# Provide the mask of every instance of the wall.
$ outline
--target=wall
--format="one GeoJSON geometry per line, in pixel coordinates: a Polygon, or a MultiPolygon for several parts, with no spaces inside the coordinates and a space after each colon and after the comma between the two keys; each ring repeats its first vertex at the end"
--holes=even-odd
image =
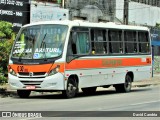
{"type": "MultiPolygon", "coordinates": [[[[146,5],[141,3],[133,2],[129,2],[129,22],[133,24],[140,24],[144,25],[155,26],[156,22],[160,22],[160,9],[159,7],[149,6],[151,5],[146,5]]],[[[124,4],[124,0],[116,0],[116,17],[122,21],[123,21],[123,14],[124,4]]]]}
{"type": "Polygon", "coordinates": [[[115,9],[115,0],[66,0],[66,8],[70,10],[70,18],[71,20],[76,19],[81,17],[81,18],[91,22],[108,21],[114,21],[115,9]]]}
{"type": "Polygon", "coordinates": [[[44,21],[53,20],[65,20],[67,19],[68,21],[69,17],[69,10],[67,9],[60,8],[57,4],[49,3],[36,2],[32,1],[31,4],[30,20],[30,22],[44,21]]]}

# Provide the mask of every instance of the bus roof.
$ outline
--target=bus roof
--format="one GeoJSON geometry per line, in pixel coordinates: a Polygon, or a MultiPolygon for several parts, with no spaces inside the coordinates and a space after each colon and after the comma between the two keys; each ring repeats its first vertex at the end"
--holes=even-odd
{"type": "Polygon", "coordinates": [[[90,22],[79,20],[72,20],[74,21],[66,20],[62,20],[60,21],[44,21],[32,23],[22,26],[25,27],[31,26],[35,25],[48,24],[56,24],[67,25],[71,27],[75,26],[88,27],[92,27],[97,28],[95,27],[100,28],[106,28],[119,29],[138,30],[142,30],[149,31],[149,28],[142,26],[125,25],[117,24],[112,22],[102,23],[103,22],[97,23],[90,22]]]}

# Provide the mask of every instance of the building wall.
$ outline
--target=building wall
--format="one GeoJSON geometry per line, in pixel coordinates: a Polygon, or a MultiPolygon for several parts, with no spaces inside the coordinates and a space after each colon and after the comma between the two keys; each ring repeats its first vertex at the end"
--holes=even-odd
{"type": "Polygon", "coordinates": [[[132,0],[130,1],[139,2],[140,3],[149,5],[154,6],[160,7],[160,0],[132,0]]]}
{"type": "Polygon", "coordinates": [[[46,3],[42,2],[38,2],[32,1],[30,7],[31,7],[30,10],[30,22],[44,21],[53,20],[68,20],[69,18],[69,10],[67,9],[60,8],[59,5],[52,3],[44,2],[46,3]]]}
{"type": "Polygon", "coordinates": [[[115,0],[66,0],[65,5],[66,8],[69,9],[70,13],[70,18],[71,20],[76,19],[81,19],[79,18],[87,20],[91,22],[108,21],[114,21],[115,11],[115,0]]]}
{"type": "MultiPolygon", "coordinates": [[[[155,26],[157,22],[160,22],[160,7],[149,5],[141,3],[135,2],[130,1],[129,4],[129,23],[132,24],[139,24],[144,25],[155,26]]],[[[124,5],[124,1],[120,0],[116,0],[116,17],[122,21],[123,21],[123,13],[124,5]]]]}

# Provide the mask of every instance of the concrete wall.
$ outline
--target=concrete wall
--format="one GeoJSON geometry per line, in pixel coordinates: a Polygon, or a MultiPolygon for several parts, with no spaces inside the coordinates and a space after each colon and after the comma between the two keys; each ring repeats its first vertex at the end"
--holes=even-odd
{"type": "Polygon", "coordinates": [[[112,21],[113,17],[114,19],[115,13],[115,0],[66,0],[66,5],[65,3],[66,8],[70,10],[70,17],[71,21],[73,19],[78,19],[76,18],[81,17],[91,22],[106,21],[112,21]]]}
{"type": "Polygon", "coordinates": [[[60,8],[57,4],[45,3],[32,1],[30,7],[30,22],[44,21],[51,20],[68,20],[69,18],[69,10],[67,9],[60,8]]]}
{"type": "MultiPolygon", "coordinates": [[[[152,6],[139,3],[135,2],[129,2],[129,22],[133,24],[140,24],[144,25],[155,26],[156,22],[160,22],[160,8],[158,7],[156,7],[152,6]]],[[[123,14],[124,4],[124,0],[116,0],[116,17],[121,20],[123,21],[123,14]]]]}

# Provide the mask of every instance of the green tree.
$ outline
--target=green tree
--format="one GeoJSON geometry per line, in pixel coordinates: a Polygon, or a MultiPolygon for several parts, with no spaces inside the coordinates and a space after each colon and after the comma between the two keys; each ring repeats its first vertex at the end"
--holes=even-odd
{"type": "Polygon", "coordinates": [[[160,28],[160,23],[156,23],[156,27],[160,28]]]}
{"type": "Polygon", "coordinates": [[[8,22],[4,21],[0,21],[0,36],[1,40],[2,38],[9,39],[10,39],[13,31],[12,28],[12,24],[8,22]]]}
{"type": "Polygon", "coordinates": [[[7,69],[9,57],[10,51],[13,43],[12,34],[13,36],[12,24],[8,22],[2,21],[0,21],[0,83],[4,83],[7,82],[7,75],[8,69],[7,69]]]}

